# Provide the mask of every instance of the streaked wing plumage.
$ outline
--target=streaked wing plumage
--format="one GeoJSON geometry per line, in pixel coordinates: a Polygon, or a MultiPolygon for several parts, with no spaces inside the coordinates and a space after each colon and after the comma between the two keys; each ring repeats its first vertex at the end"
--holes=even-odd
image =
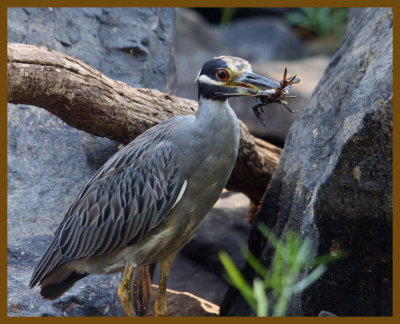
{"type": "Polygon", "coordinates": [[[95,255],[101,255],[115,251],[142,238],[152,228],[166,216],[173,205],[185,180],[178,175],[179,171],[176,162],[176,148],[172,142],[165,140],[159,140],[158,144],[153,143],[155,139],[153,135],[151,142],[142,137],[131,143],[113,156],[92,178],[82,190],[67,212],[62,222],[56,232],[52,242],[35,269],[30,283],[31,287],[40,282],[57,266],[61,265],[73,260],[79,260],[95,255]]]}

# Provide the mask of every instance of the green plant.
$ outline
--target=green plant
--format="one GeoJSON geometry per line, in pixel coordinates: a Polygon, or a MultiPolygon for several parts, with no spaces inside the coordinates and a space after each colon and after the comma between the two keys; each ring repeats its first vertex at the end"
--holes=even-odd
{"type": "Polygon", "coordinates": [[[252,285],[249,284],[226,252],[220,252],[220,258],[228,275],[227,280],[240,291],[247,302],[252,308],[256,312],[257,316],[285,316],[291,297],[307,288],[321,276],[327,268],[326,264],[334,259],[337,259],[328,254],[321,257],[315,258],[310,255],[310,251],[312,251],[312,242],[308,237],[304,240],[297,234],[288,232],[284,240],[279,240],[264,224],[260,224],[259,229],[272,245],[275,251],[275,254],[269,270],[247,249],[242,249],[247,261],[254,269],[258,275],[254,280],[252,285]],[[309,274],[304,276],[305,271],[309,274]]]}
{"type": "Polygon", "coordinates": [[[297,10],[287,13],[284,18],[290,25],[308,29],[318,36],[328,36],[332,35],[341,39],[345,31],[348,9],[346,8],[339,8],[319,7],[317,8],[309,7],[307,8],[299,8],[297,10]]]}
{"type": "Polygon", "coordinates": [[[223,7],[222,10],[220,24],[221,26],[225,26],[231,23],[236,10],[236,8],[230,7],[223,7]]]}

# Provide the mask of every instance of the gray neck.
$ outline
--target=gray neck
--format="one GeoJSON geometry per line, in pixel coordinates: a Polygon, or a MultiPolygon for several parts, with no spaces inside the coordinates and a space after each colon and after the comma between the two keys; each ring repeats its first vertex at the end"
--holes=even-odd
{"type": "Polygon", "coordinates": [[[237,122],[237,117],[233,110],[230,106],[227,100],[214,100],[206,99],[200,95],[199,102],[199,106],[195,122],[202,126],[211,127],[215,131],[219,130],[214,127],[222,126],[226,127],[230,125],[234,126],[237,122]]]}
{"type": "Polygon", "coordinates": [[[202,137],[207,142],[210,147],[214,147],[218,150],[228,150],[235,149],[239,146],[240,132],[239,123],[235,113],[226,100],[211,100],[200,97],[199,102],[199,108],[195,120],[196,137],[202,137]]]}

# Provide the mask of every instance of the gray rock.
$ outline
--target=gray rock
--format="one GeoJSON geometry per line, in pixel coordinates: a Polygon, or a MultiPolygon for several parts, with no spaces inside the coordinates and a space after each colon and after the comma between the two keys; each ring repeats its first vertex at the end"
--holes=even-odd
{"type": "Polygon", "coordinates": [[[8,252],[8,316],[79,316],[98,315],[109,316],[122,314],[118,301],[112,298],[109,291],[116,292],[118,274],[106,280],[100,276],[93,276],[82,280],[79,286],[73,288],[59,300],[53,302],[41,300],[38,287],[30,291],[28,285],[34,266],[47,247],[54,232],[68,207],[83,186],[100,165],[117,150],[118,143],[86,134],[70,127],[46,111],[35,107],[9,104],[8,109],[8,252]]]}
{"type": "Polygon", "coordinates": [[[48,47],[79,59],[113,79],[117,79],[135,87],[143,87],[154,88],[165,92],[174,93],[176,89],[175,78],[175,67],[174,58],[171,54],[175,17],[174,8],[55,8],[8,8],[8,42],[22,43],[48,47]]]}
{"type": "Polygon", "coordinates": [[[338,316],[328,311],[323,311],[325,310],[321,311],[318,315],[320,317],[336,317],[338,316]]]}
{"type": "Polygon", "coordinates": [[[176,8],[176,23],[175,46],[176,51],[182,53],[196,53],[197,51],[214,52],[222,52],[227,50],[227,45],[224,39],[216,32],[216,28],[205,20],[204,18],[195,11],[187,8],[176,8]]]}
{"type": "Polygon", "coordinates": [[[190,9],[182,8],[176,8],[176,32],[174,41],[176,54],[176,65],[178,86],[177,95],[181,97],[197,100],[197,88],[194,84],[195,79],[203,64],[212,57],[230,54],[231,51],[217,31],[215,27],[206,21],[196,12],[190,9]]]}
{"type": "MultiPolygon", "coordinates": [[[[294,123],[288,135],[280,164],[274,176],[257,218],[257,222],[263,222],[283,238],[290,229],[312,238],[315,252],[319,254],[347,252],[347,257],[333,263],[320,280],[292,300],[288,315],[310,315],[317,316],[321,309],[328,309],[339,316],[392,316],[392,133],[393,13],[391,8],[362,8],[350,10],[347,34],[331,61],[308,106],[294,123]]],[[[250,249],[268,265],[273,254],[265,239],[254,227],[249,238],[250,249]]],[[[232,315],[251,313],[242,299],[234,300],[232,289],[225,298],[221,313],[232,315]]],[[[244,270],[249,279],[254,275],[246,266],[244,270]]]]}
{"type": "Polygon", "coordinates": [[[292,60],[301,58],[305,51],[301,42],[294,32],[281,20],[268,17],[247,18],[235,21],[226,27],[220,29],[221,36],[233,51],[233,55],[241,57],[250,61],[292,60]]]}

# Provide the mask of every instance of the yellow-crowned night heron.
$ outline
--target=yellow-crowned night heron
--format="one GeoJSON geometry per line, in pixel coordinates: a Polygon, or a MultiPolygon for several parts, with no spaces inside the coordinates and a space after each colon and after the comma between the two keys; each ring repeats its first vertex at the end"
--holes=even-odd
{"type": "Polygon", "coordinates": [[[238,120],[226,99],[232,95],[253,95],[262,91],[257,86],[276,87],[278,83],[252,72],[249,63],[243,59],[227,56],[221,56],[206,62],[197,76],[199,108],[196,116],[179,116],[163,122],[145,132],[114,155],[97,172],[83,189],[67,211],[48,248],[34,270],[29,286],[41,285],[41,295],[48,299],[58,298],[78,280],[90,274],[106,274],[125,271],[118,293],[128,315],[134,315],[128,297],[130,285],[125,282],[130,280],[133,268],[161,261],[160,287],[155,306],[155,315],[166,315],[166,303],[165,296],[168,273],[175,256],[188,241],[199,226],[201,221],[217,200],[226,184],[237,157],[240,134],[238,120]]]}

